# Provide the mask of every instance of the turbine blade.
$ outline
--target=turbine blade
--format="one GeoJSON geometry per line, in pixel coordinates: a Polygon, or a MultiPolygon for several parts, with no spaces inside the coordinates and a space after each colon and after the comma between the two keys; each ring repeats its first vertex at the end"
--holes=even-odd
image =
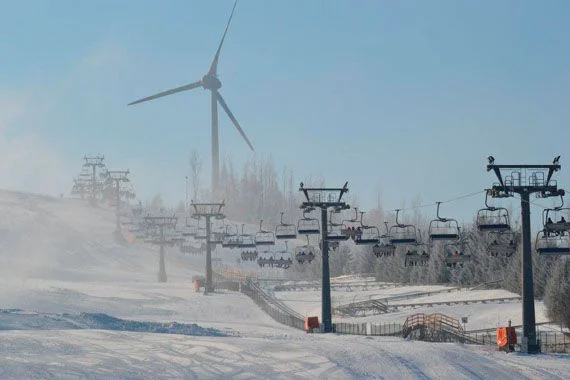
{"type": "Polygon", "coordinates": [[[220,53],[224,40],[228,30],[230,24],[237,4],[237,0],[235,0],[231,13],[229,18],[224,32],[215,55],[209,69],[208,75],[217,76],[217,66],[220,53]]]}
{"type": "Polygon", "coordinates": [[[252,151],[254,151],[254,149],[251,143],[245,133],[240,126],[238,122],[228,107],[225,101],[219,92],[216,92],[218,101],[229,117],[238,131],[244,139],[252,151]]]}
{"type": "Polygon", "coordinates": [[[193,83],[165,91],[159,93],[151,96],[140,99],[128,104],[128,105],[132,105],[140,103],[158,98],[169,95],[184,91],[193,89],[198,87],[201,86],[202,82],[198,81],[193,83]]]}

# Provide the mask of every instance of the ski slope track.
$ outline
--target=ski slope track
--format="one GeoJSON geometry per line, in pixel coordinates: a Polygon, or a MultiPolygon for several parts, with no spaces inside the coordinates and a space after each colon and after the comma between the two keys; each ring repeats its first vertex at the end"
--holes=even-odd
{"type": "MultiPolygon", "coordinates": [[[[273,321],[248,298],[240,293],[220,290],[208,296],[192,291],[191,276],[204,273],[204,257],[183,255],[176,249],[168,249],[166,256],[167,283],[157,283],[158,253],[156,248],[139,243],[122,246],[113,241],[114,212],[105,206],[91,207],[85,202],[2,190],[0,194],[0,373],[0,379],[57,378],[143,378],[147,379],[172,378],[207,379],[211,378],[340,379],[570,379],[570,355],[542,354],[538,355],[506,354],[485,346],[409,341],[396,337],[374,337],[328,334],[306,334],[273,321]]],[[[362,300],[441,290],[442,286],[420,287],[371,286],[365,290],[347,280],[348,287],[333,290],[334,306],[362,300]]],[[[275,296],[292,309],[304,315],[320,315],[320,294],[313,289],[308,291],[275,292],[275,296]]],[[[461,313],[469,312],[475,328],[493,327],[497,322],[497,304],[462,305],[461,313]]],[[[449,299],[479,299],[507,296],[503,294],[472,293],[466,298],[463,291],[439,293],[421,298],[417,302],[440,302],[449,299]]],[[[359,320],[402,321],[414,310],[364,318],[359,320]]],[[[220,250],[215,255],[217,261],[236,266],[236,254],[220,250]]],[[[254,263],[243,264],[249,270],[255,269],[254,263]]],[[[451,314],[454,306],[446,306],[451,314]]],[[[436,306],[430,312],[441,311],[436,306]]]]}

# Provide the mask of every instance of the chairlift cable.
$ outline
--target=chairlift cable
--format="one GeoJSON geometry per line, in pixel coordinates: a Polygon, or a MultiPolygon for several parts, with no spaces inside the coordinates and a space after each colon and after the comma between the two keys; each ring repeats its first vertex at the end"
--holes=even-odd
{"type": "MultiPolygon", "coordinates": [[[[469,193],[452,198],[444,201],[440,201],[441,204],[448,203],[467,198],[472,197],[476,195],[479,195],[486,192],[486,190],[480,190],[480,191],[469,193]]],[[[400,208],[399,211],[405,211],[418,209],[422,208],[431,207],[437,204],[437,202],[432,202],[434,203],[425,204],[417,206],[406,208],[400,208]]],[[[391,211],[396,211],[396,209],[395,209],[391,211]]]]}

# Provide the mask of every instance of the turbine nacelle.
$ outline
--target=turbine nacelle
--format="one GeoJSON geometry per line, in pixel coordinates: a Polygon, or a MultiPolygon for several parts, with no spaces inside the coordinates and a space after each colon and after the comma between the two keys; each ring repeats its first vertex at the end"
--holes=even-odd
{"type": "Polygon", "coordinates": [[[201,82],[202,88],[210,90],[215,91],[219,90],[222,86],[221,82],[216,76],[208,74],[207,74],[202,77],[201,82]]]}

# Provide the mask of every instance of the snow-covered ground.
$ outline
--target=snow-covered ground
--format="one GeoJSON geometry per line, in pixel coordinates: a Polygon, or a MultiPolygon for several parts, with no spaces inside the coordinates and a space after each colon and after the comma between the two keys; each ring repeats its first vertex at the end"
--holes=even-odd
{"type": "MultiPolygon", "coordinates": [[[[166,257],[168,283],[157,284],[158,249],[138,243],[122,247],[113,241],[114,213],[105,207],[93,208],[82,202],[11,192],[0,192],[0,353],[0,378],[324,378],[328,379],[361,378],[453,378],[570,379],[570,355],[541,354],[532,356],[521,354],[505,354],[483,346],[406,341],[396,337],[373,337],[326,334],[306,334],[273,321],[248,298],[238,293],[222,291],[206,296],[192,291],[191,276],[203,273],[204,257],[184,256],[174,249],[168,250],[166,257]]],[[[439,306],[430,310],[457,316],[470,316],[468,328],[496,326],[499,314],[520,321],[520,303],[511,302],[502,304],[478,304],[454,306],[439,306]]],[[[333,306],[368,299],[438,290],[443,287],[399,287],[383,288],[370,286],[369,290],[334,289],[333,306]]],[[[320,315],[320,291],[306,290],[274,293],[301,314],[320,315]]],[[[392,302],[406,303],[453,299],[479,299],[510,295],[496,291],[467,291],[463,290],[392,302]]],[[[378,316],[364,317],[368,321],[403,321],[406,315],[420,311],[409,309],[378,316]]],[[[228,265],[236,263],[236,254],[219,252],[214,257],[228,265]]],[[[537,320],[543,319],[543,307],[537,302],[537,320]]],[[[255,265],[246,264],[247,269],[255,269],[255,265]]]]}

